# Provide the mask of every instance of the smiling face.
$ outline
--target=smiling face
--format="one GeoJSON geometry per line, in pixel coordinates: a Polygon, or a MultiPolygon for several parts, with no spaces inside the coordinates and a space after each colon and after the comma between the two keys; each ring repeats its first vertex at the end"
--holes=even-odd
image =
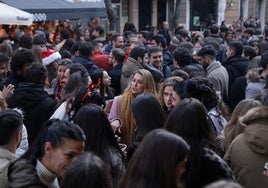
{"type": "Polygon", "coordinates": [[[136,95],[140,94],[144,91],[143,80],[144,82],[142,75],[141,75],[138,73],[136,73],[133,77],[131,83],[131,90],[134,95],[136,95]]]}
{"type": "Polygon", "coordinates": [[[63,80],[64,78],[64,74],[67,68],[67,66],[65,65],[58,65],[57,72],[57,76],[58,74],[59,79],[63,80]]]}
{"type": "Polygon", "coordinates": [[[114,42],[113,40],[113,47],[116,48],[122,48],[124,44],[123,36],[118,36],[114,42]]]}
{"type": "Polygon", "coordinates": [[[163,59],[162,52],[160,51],[156,52],[154,52],[150,54],[150,59],[151,63],[155,68],[160,69],[162,65],[163,61],[163,59]]]}
{"type": "Polygon", "coordinates": [[[55,38],[55,44],[59,44],[62,40],[60,35],[57,35],[55,38]]]}
{"type": "Polygon", "coordinates": [[[64,143],[60,145],[55,148],[52,146],[50,142],[46,142],[44,147],[45,153],[45,154],[41,162],[51,173],[55,174],[59,177],[64,177],[64,175],[71,164],[84,150],[84,142],[70,139],[64,139],[64,143]]]}
{"type": "Polygon", "coordinates": [[[228,35],[227,33],[226,40],[228,42],[230,42],[233,38],[233,34],[229,33],[228,35]]]}

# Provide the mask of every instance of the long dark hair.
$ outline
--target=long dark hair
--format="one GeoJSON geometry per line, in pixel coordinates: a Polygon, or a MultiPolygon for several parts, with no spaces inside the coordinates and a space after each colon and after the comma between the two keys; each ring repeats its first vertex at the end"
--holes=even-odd
{"type": "Polygon", "coordinates": [[[153,129],[162,128],[164,127],[165,117],[163,110],[159,102],[155,96],[156,95],[154,95],[150,93],[145,93],[147,94],[141,94],[137,96],[134,100],[132,104],[132,110],[133,114],[136,124],[136,133],[135,140],[141,141],[145,135],[153,129]]]}
{"type": "Polygon", "coordinates": [[[89,87],[84,87],[80,89],[80,91],[71,99],[73,100],[69,100],[70,108],[67,112],[68,114],[69,120],[72,120],[73,118],[82,106],[89,104],[95,104],[100,106],[104,106],[105,105],[102,97],[98,91],[94,90],[90,91],[89,87]]]}
{"type": "Polygon", "coordinates": [[[72,188],[76,187],[83,188],[112,188],[112,183],[110,175],[106,167],[104,162],[97,156],[92,153],[86,152],[82,154],[81,154],[77,160],[71,165],[62,181],[61,186],[61,188],[72,188]]]}
{"type": "Polygon", "coordinates": [[[105,99],[105,91],[107,94],[107,98],[110,99],[114,98],[114,94],[112,92],[110,87],[108,86],[103,85],[103,75],[105,70],[103,69],[98,69],[94,71],[90,76],[93,84],[98,84],[98,82],[100,82],[99,84],[100,88],[98,89],[100,89],[100,93],[103,98],[104,101],[105,99]]]}
{"type": "Polygon", "coordinates": [[[124,160],[124,156],[119,146],[106,114],[105,113],[102,109],[102,108],[94,104],[89,104],[84,106],[83,106],[74,117],[74,123],[78,124],[84,131],[87,137],[87,139],[85,143],[85,151],[88,151],[93,152],[99,156],[106,162],[110,163],[111,165],[111,158],[106,157],[111,155],[106,155],[107,148],[110,147],[114,148],[121,156],[124,160]]]}
{"type": "Polygon", "coordinates": [[[214,149],[215,137],[213,130],[208,121],[207,114],[206,110],[204,106],[199,100],[192,98],[187,98],[182,100],[179,104],[175,106],[169,115],[166,122],[165,127],[168,131],[172,132],[180,136],[185,139],[191,148],[189,159],[190,162],[187,164],[187,168],[186,170],[189,175],[189,177],[199,171],[200,165],[200,161],[206,147],[211,148],[209,149],[214,149]]]}
{"type": "Polygon", "coordinates": [[[187,98],[183,100],[177,105],[176,105],[169,115],[165,124],[166,129],[181,136],[193,147],[197,144],[197,146],[202,147],[209,147],[214,146],[215,137],[213,133],[213,130],[210,125],[207,117],[206,110],[203,104],[199,100],[192,98],[187,98]]]}
{"type": "Polygon", "coordinates": [[[189,145],[180,137],[172,133],[166,131],[162,129],[156,129],[147,134],[142,141],[133,156],[130,161],[126,172],[121,181],[119,188],[137,188],[135,187],[144,188],[161,188],[166,187],[171,188],[175,188],[179,187],[177,183],[178,179],[177,180],[176,166],[182,161],[186,158],[190,150],[189,145]]]}
{"type": "Polygon", "coordinates": [[[88,86],[88,77],[89,75],[85,67],[82,65],[78,63],[72,63],[74,64],[69,64],[67,69],[69,69],[70,77],[68,83],[64,86],[65,90],[65,95],[63,100],[69,99],[70,98],[74,96],[79,92],[81,88],[88,86]]]}

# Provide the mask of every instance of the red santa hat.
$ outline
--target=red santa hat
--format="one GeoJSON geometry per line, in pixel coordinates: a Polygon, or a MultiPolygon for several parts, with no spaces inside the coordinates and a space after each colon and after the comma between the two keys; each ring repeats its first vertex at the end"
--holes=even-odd
{"type": "Polygon", "coordinates": [[[52,49],[48,49],[48,50],[42,52],[42,62],[44,66],[48,65],[53,62],[57,60],[61,59],[61,55],[59,53],[52,49]]]}

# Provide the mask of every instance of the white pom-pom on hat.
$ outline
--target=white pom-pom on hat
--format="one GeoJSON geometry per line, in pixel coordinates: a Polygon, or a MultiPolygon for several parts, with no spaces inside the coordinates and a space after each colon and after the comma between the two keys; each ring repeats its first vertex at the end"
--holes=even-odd
{"type": "Polygon", "coordinates": [[[42,52],[42,62],[44,66],[48,65],[53,62],[57,60],[61,59],[61,57],[60,53],[55,51],[56,50],[49,49],[47,50],[42,52]]]}

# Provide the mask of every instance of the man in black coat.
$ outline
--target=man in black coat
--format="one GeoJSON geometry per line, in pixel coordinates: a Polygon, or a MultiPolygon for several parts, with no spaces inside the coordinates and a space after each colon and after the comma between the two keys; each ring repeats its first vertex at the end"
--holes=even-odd
{"type": "Polygon", "coordinates": [[[227,48],[227,53],[226,51],[227,58],[226,62],[224,64],[229,76],[229,80],[228,97],[228,104],[229,106],[233,106],[233,104],[232,100],[236,100],[232,96],[236,94],[236,92],[240,92],[241,91],[237,91],[233,86],[233,85],[238,77],[243,76],[245,76],[247,72],[249,61],[247,58],[242,57],[243,48],[243,44],[239,41],[232,41],[234,42],[230,42],[227,48]]]}
{"type": "Polygon", "coordinates": [[[159,31],[158,34],[160,34],[164,36],[166,40],[167,44],[167,46],[169,46],[171,39],[171,37],[169,31],[169,25],[167,21],[163,21],[165,22],[162,22],[162,27],[159,31]]]}
{"type": "Polygon", "coordinates": [[[79,63],[83,65],[87,70],[90,76],[95,70],[99,68],[94,64],[92,59],[93,51],[94,47],[92,43],[88,42],[83,42],[79,47],[78,52],[79,50],[79,55],[73,58],[73,63],[79,63]]]}
{"type": "Polygon", "coordinates": [[[115,88],[115,93],[116,95],[120,95],[121,93],[121,87],[120,82],[122,71],[123,63],[125,56],[125,52],[123,49],[119,48],[116,48],[112,49],[110,57],[110,64],[112,65],[112,69],[109,71],[109,75],[111,78],[111,86],[114,90],[115,88]]]}
{"type": "Polygon", "coordinates": [[[34,63],[27,68],[25,74],[25,82],[19,82],[17,89],[14,90],[14,94],[7,100],[8,106],[11,108],[17,107],[23,110],[24,114],[24,125],[27,127],[29,145],[31,145],[35,138],[38,134],[42,126],[50,117],[54,112],[56,108],[56,102],[54,99],[50,98],[48,94],[44,89],[45,82],[47,75],[45,67],[43,65],[34,63]]]}

